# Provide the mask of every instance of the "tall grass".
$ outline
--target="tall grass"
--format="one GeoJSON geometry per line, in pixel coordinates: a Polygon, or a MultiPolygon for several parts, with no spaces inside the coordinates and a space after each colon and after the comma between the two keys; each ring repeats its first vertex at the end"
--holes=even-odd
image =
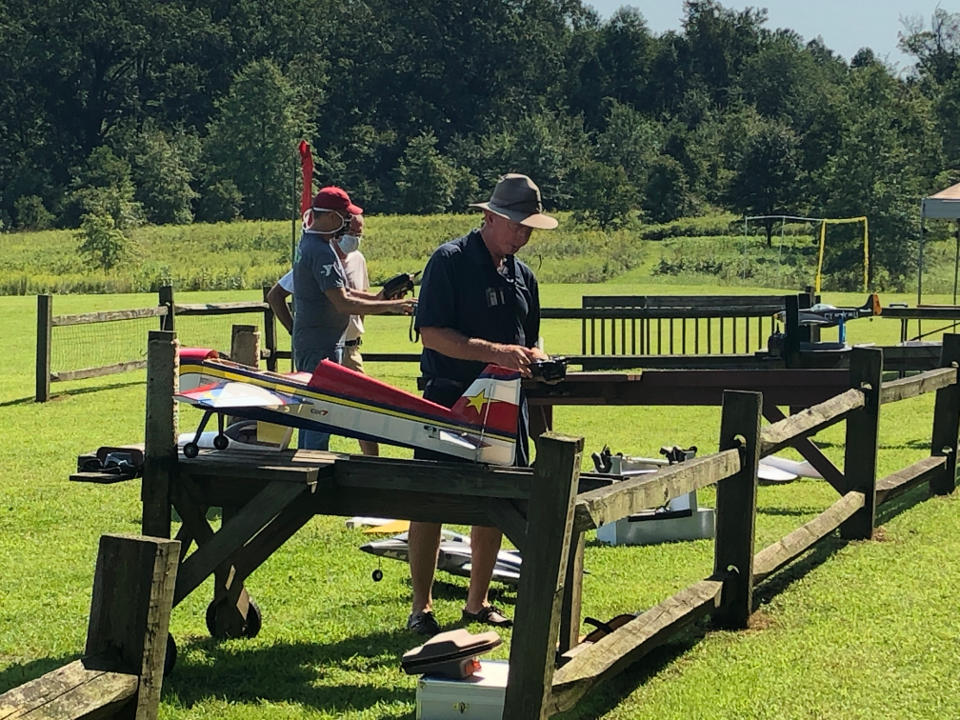
{"type": "MultiPolygon", "coordinates": [[[[647,280],[670,276],[669,283],[748,285],[798,289],[814,282],[818,240],[809,226],[791,225],[776,233],[769,248],[760,227],[752,223],[745,234],[740,220],[728,214],[680,220],[660,225],[635,224],[609,233],[575,223],[570,214],[562,213],[558,230],[537,232],[519,255],[535,269],[542,283],[587,283],[647,280]]],[[[270,285],[289,268],[297,232],[291,221],[226,223],[137,228],[132,235],[132,251],[123,263],[108,273],[79,260],[74,231],[0,234],[0,295],[114,293],[148,292],[168,283],[181,290],[245,290],[270,285]]],[[[416,216],[369,216],[363,245],[374,283],[396,274],[422,269],[435,247],[478,226],[479,214],[416,216]]],[[[943,233],[931,234],[927,247],[924,286],[929,292],[948,292],[953,286],[953,240],[943,233]]],[[[824,277],[824,289],[837,289],[855,269],[844,269],[837,278],[824,277]]]]}

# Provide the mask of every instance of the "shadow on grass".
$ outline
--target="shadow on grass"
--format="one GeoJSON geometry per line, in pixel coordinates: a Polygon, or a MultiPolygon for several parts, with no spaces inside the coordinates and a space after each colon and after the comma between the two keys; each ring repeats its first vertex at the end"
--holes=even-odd
{"type": "Polygon", "coordinates": [[[31,396],[27,397],[21,398],[0,402],[0,408],[9,407],[20,405],[24,405],[35,402],[35,397],[31,396]]]}
{"type": "Polygon", "coordinates": [[[338,642],[280,641],[268,647],[245,647],[243,641],[219,642],[209,638],[194,638],[181,645],[176,666],[164,683],[163,695],[176,697],[176,704],[189,708],[210,699],[244,703],[272,702],[298,704],[324,710],[334,716],[392,702],[413,703],[415,694],[412,682],[409,687],[388,687],[377,679],[385,668],[398,669],[402,654],[417,644],[417,639],[408,632],[399,628],[390,632],[375,632],[352,636],[338,642]],[[344,673],[351,673],[344,684],[329,681],[328,676],[335,677],[344,673]],[[357,682],[357,675],[370,677],[374,682],[362,685],[357,682]]]}
{"type": "Polygon", "coordinates": [[[849,542],[835,535],[826,537],[804,555],[776,572],[766,580],[758,585],[753,591],[754,612],[784,591],[794,582],[802,578],[825,562],[849,542]]]}
{"type": "Polygon", "coordinates": [[[879,527],[906,511],[932,497],[930,492],[928,483],[924,482],[883,504],[877,506],[875,516],[875,525],[879,527]]]}
{"type": "Polygon", "coordinates": [[[654,649],[622,672],[602,682],[586,694],[575,707],[554,717],[558,720],[584,720],[596,718],[616,709],[632,692],[679,660],[688,651],[697,645],[708,631],[707,620],[702,620],[679,634],[664,645],[654,649]]]}
{"type": "Polygon", "coordinates": [[[11,665],[0,671],[0,694],[40,677],[49,672],[72,662],[77,659],[79,655],[63,655],[58,657],[42,658],[23,663],[11,665]]]}

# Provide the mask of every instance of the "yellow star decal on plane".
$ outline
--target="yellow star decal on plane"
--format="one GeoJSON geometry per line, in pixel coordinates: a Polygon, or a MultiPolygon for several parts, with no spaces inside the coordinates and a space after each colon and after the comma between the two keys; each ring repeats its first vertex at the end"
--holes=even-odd
{"type": "Polygon", "coordinates": [[[471,396],[467,396],[467,407],[473,407],[477,412],[479,416],[483,407],[487,402],[484,390],[482,389],[478,394],[471,396]]]}

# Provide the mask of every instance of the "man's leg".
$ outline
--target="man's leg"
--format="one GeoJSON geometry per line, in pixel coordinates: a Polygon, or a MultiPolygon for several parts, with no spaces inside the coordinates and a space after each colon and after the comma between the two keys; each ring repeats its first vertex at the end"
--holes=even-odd
{"type": "MultiPolygon", "coordinates": [[[[328,450],[330,433],[300,429],[298,432],[298,448],[302,449],[319,450],[328,450]]],[[[297,356],[298,370],[302,372],[308,372],[312,373],[323,357],[305,352],[297,356]]]]}
{"type": "MultiPolygon", "coordinates": [[[[344,348],[341,364],[350,369],[365,374],[363,366],[362,356],[357,346],[350,346],[344,348]]],[[[358,440],[361,453],[367,456],[379,456],[379,445],[377,442],[368,440],[358,440]]]]}
{"type": "Polygon", "coordinates": [[[432,610],[432,586],[438,557],[441,529],[441,523],[411,522],[408,533],[408,559],[410,567],[413,591],[412,602],[412,615],[432,610]]]}
{"type": "Polygon", "coordinates": [[[471,530],[471,546],[472,566],[469,587],[465,609],[472,614],[476,614],[489,604],[487,597],[492,574],[501,545],[502,533],[498,527],[473,526],[471,530]]]}

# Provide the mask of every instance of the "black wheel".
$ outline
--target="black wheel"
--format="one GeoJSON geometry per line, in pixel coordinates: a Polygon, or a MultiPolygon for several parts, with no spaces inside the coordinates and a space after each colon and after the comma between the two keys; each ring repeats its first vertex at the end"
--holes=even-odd
{"type": "Polygon", "coordinates": [[[227,448],[229,444],[228,438],[224,435],[217,435],[213,441],[214,447],[218,450],[223,450],[227,448]]]}
{"type": "Polygon", "coordinates": [[[237,635],[218,631],[216,620],[217,613],[220,603],[211,602],[208,606],[205,618],[208,631],[212,637],[224,639],[231,637],[241,637],[252,638],[258,635],[262,626],[262,617],[260,609],[256,602],[250,598],[246,620],[237,635]]]}
{"type": "Polygon", "coordinates": [[[262,626],[262,616],[258,605],[251,598],[249,605],[246,624],[244,628],[243,636],[249,638],[255,638],[259,633],[262,626]]]}
{"type": "Polygon", "coordinates": [[[163,672],[164,677],[167,677],[172,671],[175,665],[177,658],[177,647],[174,639],[171,634],[168,633],[166,644],[166,652],[164,661],[163,672]]]}
{"type": "Polygon", "coordinates": [[[197,444],[193,442],[189,442],[183,446],[183,450],[184,456],[189,459],[197,457],[199,453],[199,449],[197,444]]]}
{"type": "Polygon", "coordinates": [[[375,582],[380,582],[383,578],[383,571],[378,568],[372,571],[372,580],[375,582]]]}

